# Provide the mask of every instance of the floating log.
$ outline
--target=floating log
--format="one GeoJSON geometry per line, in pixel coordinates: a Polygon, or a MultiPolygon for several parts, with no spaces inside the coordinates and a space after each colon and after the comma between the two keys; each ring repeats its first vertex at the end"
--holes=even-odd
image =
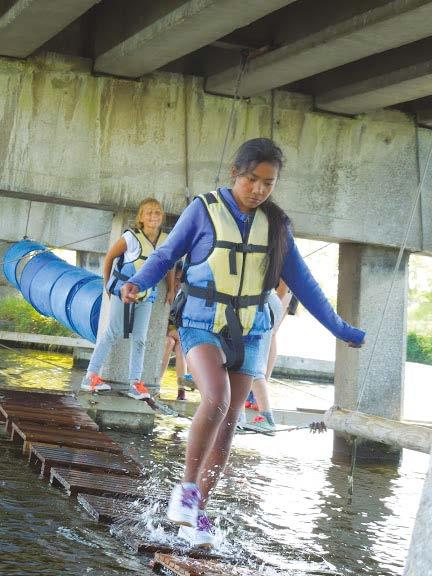
{"type": "Polygon", "coordinates": [[[432,574],[432,525],[431,521],[432,515],[432,451],[431,454],[428,472],[424,484],[421,498],[417,514],[408,554],[407,562],[405,567],[404,576],[424,576],[432,574]]]}
{"type": "Polygon", "coordinates": [[[380,442],[402,448],[414,450],[430,454],[432,446],[432,429],[421,425],[410,424],[381,417],[347,410],[336,407],[331,407],[324,416],[324,420],[327,427],[339,432],[373,441],[380,442]]]}

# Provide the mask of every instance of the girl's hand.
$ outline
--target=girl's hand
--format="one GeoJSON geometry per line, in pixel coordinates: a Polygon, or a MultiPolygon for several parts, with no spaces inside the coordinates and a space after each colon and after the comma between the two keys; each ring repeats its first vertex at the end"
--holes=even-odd
{"type": "Polygon", "coordinates": [[[134,303],[138,302],[138,297],[139,289],[137,285],[130,283],[126,283],[120,289],[121,295],[121,299],[125,304],[134,303]]]}
{"type": "Polygon", "coordinates": [[[167,291],[165,303],[170,305],[171,306],[175,298],[175,293],[174,289],[172,289],[167,291]]]}

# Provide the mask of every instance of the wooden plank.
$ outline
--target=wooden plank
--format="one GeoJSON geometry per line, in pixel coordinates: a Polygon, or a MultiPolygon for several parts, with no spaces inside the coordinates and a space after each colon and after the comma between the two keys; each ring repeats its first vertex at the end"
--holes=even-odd
{"type": "Polygon", "coordinates": [[[17,401],[20,403],[33,403],[34,405],[42,403],[60,403],[64,405],[74,405],[79,406],[79,402],[77,401],[76,397],[70,394],[62,394],[32,391],[28,390],[21,390],[11,389],[0,389],[0,402],[7,401],[17,401]]]}
{"type": "Polygon", "coordinates": [[[432,446],[432,430],[424,426],[414,425],[353,411],[333,407],[325,413],[324,420],[328,428],[331,428],[336,431],[378,442],[381,442],[402,448],[420,451],[430,454],[432,446]]]}
{"type": "Polygon", "coordinates": [[[41,425],[53,425],[65,428],[83,429],[95,431],[99,430],[98,425],[85,414],[73,413],[70,414],[50,412],[42,410],[9,410],[0,405],[0,413],[7,419],[6,430],[11,431],[12,422],[20,421],[21,422],[26,421],[40,424],[41,425]]]}
{"type": "Polygon", "coordinates": [[[107,524],[111,524],[116,521],[121,520],[125,520],[136,521],[140,518],[142,511],[141,507],[136,506],[129,501],[125,502],[121,500],[96,495],[92,495],[84,493],[77,493],[77,499],[79,503],[92,518],[100,523],[107,524]]]}
{"type": "Polygon", "coordinates": [[[65,430],[57,428],[41,426],[39,427],[26,423],[14,422],[12,425],[11,440],[22,445],[24,455],[28,455],[31,442],[78,448],[84,448],[117,454],[121,454],[122,450],[120,446],[116,444],[107,436],[103,433],[89,430],[65,430]]]}
{"type": "Polygon", "coordinates": [[[164,568],[164,574],[172,574],[175,576],[258,576],[263,573],[257,571],[235,565],[231,565],[217,561],[213,559],[196,559],[170,554],[160,552],[156,552],[154,557],[153,570],[157,572],[164,568]]]}
{"type": "Polygon", "coordinates": [[[105,474],[90,473],[81,471],[56,467],[52,467],[50,473],[50,484],[62,486],[70,497],[80,492],[99,495],[108,494],[124,497],[122,498],[144,498],[146,494],[146,489],[143,485],[143,481],[138,479],[119,476],[109,476],[105,474]]]}
{"type": "Polygon", "coordinates": [[[204,558],[208,559],[208,558],[220,560],[221,559],[226,559],[226,557],[211,552],[207,549],[191,548],[186,545],[182,547],[180,543],[177,547],[152,541],[144,538],[126,527],[122,526],[121,527],[113,526],[111,528],[111,533],[125,545],[136,553],[141,554],[148,554],[158,552],[169,554],[173,554],[177,553],[191,558],[195,558],[199,559],[204,558]]]}
{"type": "Polygon", "coordinates": [[[29,464],[39,469],[41,477],[49,477],[51,466],[71,467],[69,468],[91,471],[104,471],[108,474],[115,474],[133,476],[140,476],[140,469],[132,461],[120,456],[98,451],[83,449],[76,449],[68,447],[47,447],[36,443],[32,443],[30,448],[29,459],[29,464]]]}

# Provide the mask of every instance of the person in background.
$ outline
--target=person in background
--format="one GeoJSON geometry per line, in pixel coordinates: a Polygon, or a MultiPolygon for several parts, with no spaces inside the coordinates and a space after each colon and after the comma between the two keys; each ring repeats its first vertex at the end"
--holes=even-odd
{"type": "MultiPolygon", "coordinates": [[[[187,373],[187,368],[186,359],[183,352],[177,328],[170,318],[168,325],[165,348],[162,362],[161,375],[161,380],[166,372],[172,351],[175,353],[175,365],[177,381],[177,400],[182,401],[186,401],[186,393],[185,386],[186,382],[191,387],[193,387],[193,383],[191,375],[187,373]]],[[[176,263],[175,272],[175,293],[177,294],[180,289],[182,275],[183,265],[181,261],[176,263]]]]}
{"type": "MultiPolygon", "coordinates": [[[[97,342],[81,385],[82,390],[96,392],[111,389],[110,385],[103,380],[100,375],[102,367],[116,341],[122,337],[131,337],[129,365],[129,396],[140,401],[150,397],[149,392],[141,378],[144,359],[145,342],[153,304],[157,294],[156,284],[139,294],[135,303],[131,305],[124,305],[119,297],[120,289],[131,276],[138,272],[144,263],[157,247],[162,245],[167,236],[161,229],[164,218],[164,212],[160,203],[152,198],[147,198],[140,203],[133,228],[126,230],[121,237],[109,250],[104,260],[103,273],[106,289],[110,297],[110,308],[108,325],[103,335],[97,342]],[[113,271],[113,264],[116,259],[116,263],[113,271]]],[[[174,287],[174,270],[166,272],[167,290],[166,302],[171,305],[175,297],[174,287]]]]}
{"type": "Polygon", "coordinates": [[[190,371],[201,395],[201,401],[192,421],[187,445],[185,470],[181,480],[172,491],[167,512],[168,518],[180,526],[179,536],[195,546],[212,547],[214,537],[211,523],[205,511],[206,505],[226,465],[239,416],[256,373],[260,341],[263,334],[273,328],[268,301],[270,292],[282,279],[308,310],[333,334],[353,347],[361,347],[365,333],[349,324],[337,315],[307,267],[295,244],[286,214],[270,198],[283,164],[282,151],[271,139],[257,138],[243,143],[236,155],[231,173],[233,184],[232,188],[225,187],[199,196],[184,210],[164,245],[156,250],[141,269],[121,288],[124,303],[135,302],[140,292],[156,284],[178,260],[186,255],[186,270],[181,292],[176,298],[175,313],[180,338],[190,371]]]}
{"type": "Polygon", "coordinates": [[[243,411],[239,419],[239,428],[246,427],[248,429],[273,435],[276,429],[276,425],[271,407],[268,391],[268,381],[273,370],[277,354],[276,334],[292,298],[292,293],[281,279],[276,290],[272,291],[269,298],[269,305],[272,310],[274,319],[274,324],[272,330],[263,334],[260,344],[257,367],[257,372],[253,381],[251,390],[244,407],[254,409],[258,411],[258,415],[253,419],[251,424],[246,424],[246,417],[243,411]]]}

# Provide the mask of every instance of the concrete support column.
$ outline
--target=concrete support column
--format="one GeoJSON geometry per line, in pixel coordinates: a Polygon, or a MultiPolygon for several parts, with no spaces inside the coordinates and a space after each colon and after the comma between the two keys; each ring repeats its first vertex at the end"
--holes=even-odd
{"type": "MultiPolygon", "coordinates": [[[[408,253],[405,253],[397,274],[387,310],[379,336],[366,381],[364,380],[373,345],[388,296],[398,254],[396,249],[354,244],[340,244],[339,258],[338,312],[346,321],[367,331],[365,346],[359,350],[349,348],[344,342],[338,341],[336,349],[335,384],[335,405],[351,410],[355,410],[396,420],[401,419],[403,394],[404,370],[406,355],[406,325],[408,282],[408,253]],[[356,405],[361,396],[360,406],[356,405]]],[[[359,461],[385,461],[399,463],[400,451],[379,443],[365,441],[358,444],[357,457],[359,461]]],[[[350,439],[335,434],[333,457],[338,460],[348,460],[351,453],[350,439]]]]}
{"type": "Polygon", "coordinates": [[[76,251],[76,262],[77,266],[84,268],[89,271],[97,275],[103,275],[103,267],[104,255],[93,252],[81,251],[76,251]]]}

